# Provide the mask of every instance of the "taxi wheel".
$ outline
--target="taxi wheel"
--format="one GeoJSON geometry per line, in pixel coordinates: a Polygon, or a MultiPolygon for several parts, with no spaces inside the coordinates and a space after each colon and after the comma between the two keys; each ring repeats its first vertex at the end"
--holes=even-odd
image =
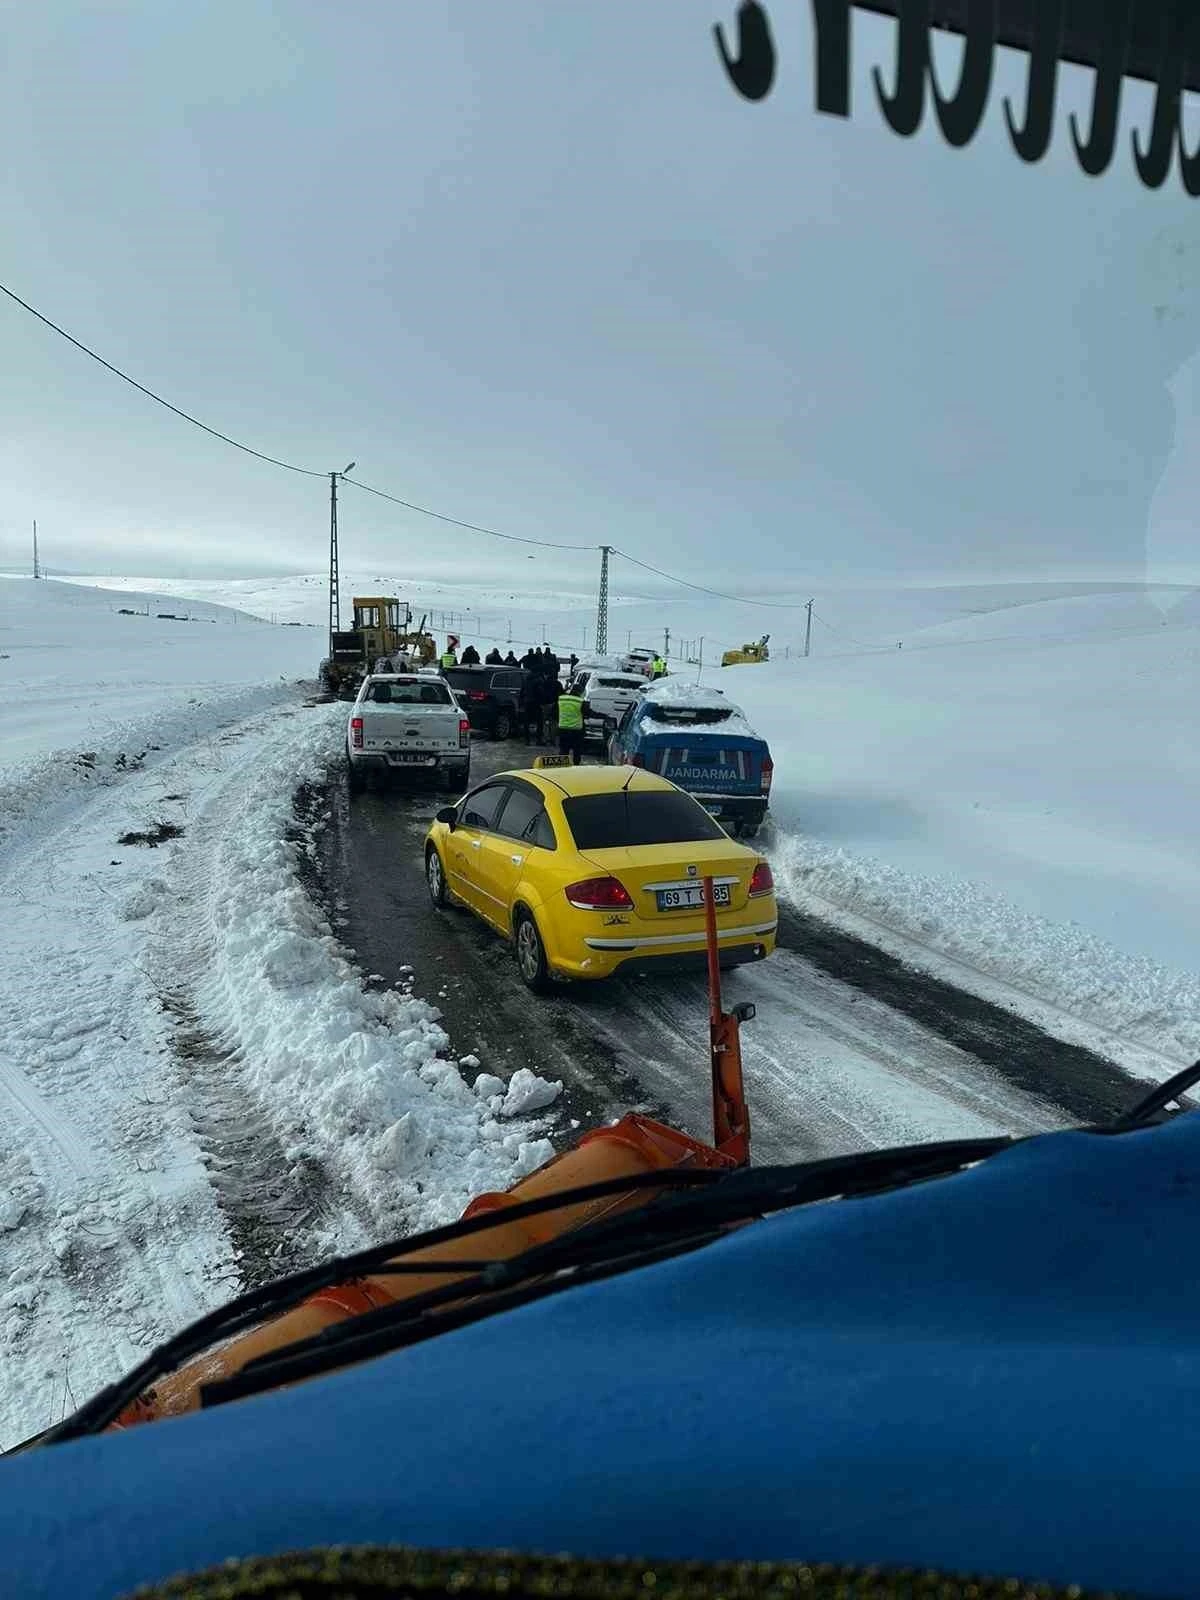
{"type": "Polygon", "coordinates": [[[435,846],[430,846],[426,855],[426,880],[431,902],[436,909],[445,909],[448,903],[445,875],[440,856],[435,846]]]}
{"type": "Polygon", "coordinates": [[[545,993],[550,988],[550,977],[543,944],[532,915],[522,908],[518,910],[514,919],[514,938],[517,963],[522,980],[531,991],[545,993]]]}

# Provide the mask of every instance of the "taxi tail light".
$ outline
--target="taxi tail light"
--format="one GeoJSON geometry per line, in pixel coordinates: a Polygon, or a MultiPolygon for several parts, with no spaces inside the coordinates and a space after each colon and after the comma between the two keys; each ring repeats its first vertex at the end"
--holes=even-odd
{"type": "Polygon", "coordinates": [[[459,725],[459,744],[464,747],[468,745],[470,733],[470,724],[468,719],[464,718],[460,718],[459,725]]]}
{"type": "Polygon", "coordinates": [[[618,879],[612,876],[600,876],[578,881],[566,887],[565,894],[570,904],[580,909],[633,909],[634,902],[628,892],[618,879]]]}
{"type": "Polygon", "coordinates": [[[750,883],[749,892],[750,897],[765,895],[773,892],[774,887],[772,871],[767,861],[759,861],[755,867],[750,883]]]}
{"type": "Polygon", "coordinates": [[[362,717],[356,717],[351,719],[351,739],[352,747],[356,749],[362,749],[364,745],[364,723],[362,717]]]}

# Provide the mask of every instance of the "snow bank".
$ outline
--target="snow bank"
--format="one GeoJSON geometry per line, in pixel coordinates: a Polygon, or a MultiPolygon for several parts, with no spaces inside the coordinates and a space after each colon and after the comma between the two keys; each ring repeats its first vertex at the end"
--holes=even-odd
{"type": "MultiPolygon", "coordinates": [[[[236,800],[241,826],[218,826],[213,840],[203,914],[210,960],[193,994],[198,1015],[248,1075],[296,1163],[315,1158],[337,1173],[352,1204],[370,1220],[373,1237],[451,1220],[482,1190],[506,1187],[546,1158],[549,1148],[531,1123],[500,1129],[490,1104],[467,1083],[458,1063],[444,1056],[450,1045],[434,1005],[395,991],[367,990],[299,878],[305,846],[294,838],[292,796],[298,783],[319,783],[343,736],[344,707],[332,706],[310,727],[306,740],[289,744],[253,770],[236,800]]],[[[563,1089],[523,1069],[512,1078],[501,1111],[509,1119],[547,1107],[563,1089]]]]}
{"type": "Polygon", "coordinates": [[[7,765],[0,769],[0,967],[0,1449],[48,1425],[177,1329],[244,1287],[248,1261],[259,1278],[342,1248],[456,1216],[476,1191],[506,1186],[553,1155],[544,1114],[562,1088],[526,1071],[480,1095],[462,1077],[478,1060],[449,1061],[436,1009],[404,992],[368,992],[305,891],[300,874],[311,839],[293,812],[297,783],[318,781],[342,741],[345,707],[306,705],[295,675],[312,673],[312,637],[263,624],[194,624],[118,615],[106,597],[55,583],[8,580],[0,594],[0,705],[7,765]],[[84,640],[65,660],[62,640],[84,640]]]}
{"type": "Polygon", "coordinates": [[[832,911],[860,912],[878,925],[1101,1024],[1132,1033],[1177,1059],[1200,1052],[1199,924],[1200,858],[1194,823],[1200,812],[1200,765],[1191,734],[1200,687],[1200,627],[1161,619],[1145,624],[1142,596],[1081,596],[1070,604],[1070,634],[1041,638],[1042,625],[1005,608],[1004,637],[992,612],[956,624],[957,642],[946,644],[943,625],[885,652],[739,668],[738,692],[770,742],[775,763],[772,809],[783,884],[832,911]],[[1086,625],[1092,605],[1104,614],[1103,638],[1086,625]]]}

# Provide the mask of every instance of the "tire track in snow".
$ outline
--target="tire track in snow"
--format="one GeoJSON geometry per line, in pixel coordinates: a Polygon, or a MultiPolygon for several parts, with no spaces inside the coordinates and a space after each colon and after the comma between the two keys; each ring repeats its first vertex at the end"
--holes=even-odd
{"type": "MultiPolygon", "coordinates": [[[[244,1077],[244,1058],[237,1039],[222,1036],[218,1021],[224,1007],[209,986],[219,935],[216,917],[221,890],[223,845],[244,804],[245,771],[241,764],[221,761],[222,775],[208,784],[186,848],[175,851],[168,880],[174,912],[163,923],[153,962],[165,1009],[172,1021],[171,1046],[177,1060],[189,1119],[237,1254],[241,1287],[249,1288],[312,1263],[317,1249],[307,1231],[325,1215],[329,1204],[329,1181],[322,1164],[310,1157],[300,1162],[289,1159],[265,1109],[244,1077]]],[[[267,734],[259,727],[254,760],[265,762],[286,748],[295,735],[285,727],[267,734]]],[[[222,744],[240,743],[251,730],[244,727],[223,735],[222,744]]]]}
{"type": "MultiPolygon", "coordinates": [[[[0,937],[6,980],[0,1000],[0,1443],[2,1449],[37,1431],[137,1360],[147,1349],[237,1290],[233,1232],[219,1209],[180,1096],[163,1025],[173,999],[155,966],[175,924],[166,876],[187,856],[208,808],[237,788],[264,729],[286,740],[291,712],[260,709],[281,695],[259,693],[260,711],[231,729],[229,716],[209,706],[184,747],[160,752],[152,768],[119,763],[70,799],[39,810],[32,806],[10,834],[0,864],[0,891],[7,909],[0,937]],[[164,816],[186,824],[179,844],[152,851],[117,845],[118,834],[164,816]]],[[[247,1114],[238,1129],[252,1144],[259,1130],[247,1114]]]]}

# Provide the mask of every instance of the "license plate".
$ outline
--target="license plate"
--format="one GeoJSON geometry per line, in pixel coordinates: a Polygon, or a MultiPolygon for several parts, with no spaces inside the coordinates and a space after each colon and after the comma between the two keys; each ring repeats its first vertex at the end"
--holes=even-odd
{"type": "MultiPolygon", "coordinates": [[[[662,912],[677,909],[702,907],[704,903],[703,885],[698,883],[687,887],[656,890],[657,909],[662,912]]],[[[731,900],[730,885],[717,883],[714,887],[714,906],[729,905],[731,900]]]]}
{"type": "Polygon", "coordinates": [[[435,764],[437,758],[421,752],[392,751],[389,758],[394,762],[405,764],[422,765],[430,765],[435,764]]]}

